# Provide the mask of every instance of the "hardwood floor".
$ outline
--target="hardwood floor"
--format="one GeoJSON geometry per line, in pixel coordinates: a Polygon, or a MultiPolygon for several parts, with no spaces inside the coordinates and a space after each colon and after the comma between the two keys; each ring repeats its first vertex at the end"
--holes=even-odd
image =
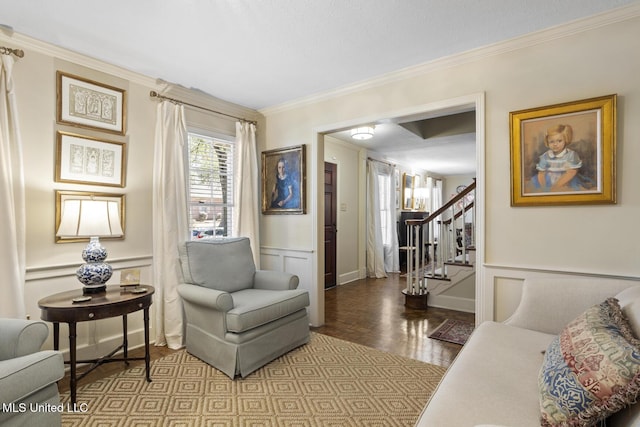
{"type": "Polygon", "coordinates": [[[392,274],[387,279],[363,279],[325,291],[325,325],[312,329],[313,331],[414,359],[442,366],[448,367],[462,346],[428,338],[429,334],[447,318],[456,319],[474,322],[475,314],[430,307],[426,310],[409,309],[404,306],[404,296],[401,292],[406,286],[405,279],[398,274],[392,274]]]}
{"type": "MultiPolygon", "coordinates": [[[[386,279],[363,279],[325,291],[325,325],[310,330],[316,332],[403,356],[442,366],[448,367],[460,350],[461,346],[427,338],[430,333],[447,318],[474,321],[474,314],[429,307],[427,310],[417,310],[404,307],[404,296],[401,292],[405,287],[405,281],[397,274],[392,274],[386,279]]],[[[123,367],[123,362],[115,362],[102,365],[78,382],[80,386],[121,371],[123,367]]],[[[165,356],[175,351],[164,347],[158,347],[151,345],[151,361],[165,356]]],[[[60,392],[69,391],[68,374],[58,383],[60,392]]],[[[131,357],[139,357],[144,355],[144,348],[138,348],[129,351],[131,357]]],[[[145,363],[141,361],[132,361],[129,366],[145,363]]]]}

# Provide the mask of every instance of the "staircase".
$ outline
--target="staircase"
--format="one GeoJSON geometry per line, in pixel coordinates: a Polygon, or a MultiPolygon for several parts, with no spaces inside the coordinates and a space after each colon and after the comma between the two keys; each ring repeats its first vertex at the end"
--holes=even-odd
{"type": "Polygon", "coordinates": [[[474,202],[476,180],[425,219],[407,220],[407,285],[405,291],[405,305],[412,308],[426,308],[427,295],[432,299],[461,283],[475,278],[475,206],[474,202]]]}

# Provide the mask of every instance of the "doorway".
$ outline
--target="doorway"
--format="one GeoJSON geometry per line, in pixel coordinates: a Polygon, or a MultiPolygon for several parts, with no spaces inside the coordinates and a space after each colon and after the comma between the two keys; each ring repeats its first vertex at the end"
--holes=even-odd
{"type": "Polygon", "coordinates": [[[337,188],[337,165],[326,161],[324,164],[324,238],[325,260],[324,290],[337,286],[337,188]]]}
{"type": "MultiPolygon", "coordinates": [[[[484,197],[484,152],[485,148],[484,131],[484,92],[412,107],[395,112],[387,112],[379,117],[369,116],[362,118],[357,118],[318,127],[314,129],[318,143],[316,154],[319,161],[325,160],[325,135],[333,136],[337,133],[346,131],[363,123],[384,123],[410,117],[423,118],[428,115],[437,114],[453,114],[463,111],[474,111],[475,121],[474,144],[475,160],[477,181],[476,198],[477,213],[476,222],[476,255],[477,265],[483,266],[484,258],[483,248],[484,244],[484,217],[483,213],[484,197]]],[[[482,268],[478,268],[475,282],[476,320],[489,319],[483,301],[486,291],[483,276],[482,268]]],[[[322,324],[324,320],[324,287],[318,286],[325,281],[323,276],[317,276],[316,295],[318,299],[317,310],[314,314],[318,317],[316,324],[322,324]]],[[[316,192],[320,190],[319,185],[324,183],[324,168],[318,163],[316,192]]],[[[317,226],[324,227],[324,220],[325,206],[318,210],[317,226]]],[[[365,214],[363,204],[359,211],[358,217],[363,218],[365,214]]],[[[316,240],[318,252],[324,252],[324,248],[316,240]]],[[[364,257],[360,257],[359,267],[364,266],[364,257]]],[[[318,258],[324,263],[324,254],[320,254],[318,258]]],[[[358,271],[363,278],[364,268],[358,271]]],[[[317,199],[322,203],[322,195],[317,199]]],[[[338,252],[340,247],[340,242],[338,242],[338,252]]]]}

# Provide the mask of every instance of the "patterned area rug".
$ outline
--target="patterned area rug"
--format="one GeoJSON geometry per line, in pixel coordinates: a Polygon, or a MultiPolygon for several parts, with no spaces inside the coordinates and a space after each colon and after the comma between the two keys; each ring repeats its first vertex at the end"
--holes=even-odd
{"type": "Polygon", "coordinates": [[[464,345],[475,327],[473,323],[459,320],[447,319],[439,325],[428,337],[439,340],[453,343],[461,345],[464,345]]]}
{"type": "MultiPolygon", "coordinates": [[[[337,426],[413,426],[426,402],[445,372],[445,368],[390,354],[316,333],[312,333],[310,343],[288,353],[243,379],[231,380],[220,372],[182,350],[153,362],[151,370],[152,382],[148,384],[144,378],[144,366],[136,366],[113,376],[79,387],[77,395],[77,407],[87,412],[63,413],[63,426],[337,426]]],[[[64,393],[62,398],[65,408],[69,400],[69,393],[64,393]]]]}

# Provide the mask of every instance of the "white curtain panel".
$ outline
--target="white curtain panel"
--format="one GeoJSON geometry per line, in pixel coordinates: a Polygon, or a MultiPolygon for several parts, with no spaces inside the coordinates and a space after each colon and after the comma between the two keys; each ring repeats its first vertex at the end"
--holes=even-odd
{"type": "Polygon", "coordinates": [[[24,178],[22,148],[18,123],[16,98],[13,85],[12,74],[14,59],[8,55],[0,55],[2,59],[2,66],[0,72],[0,162],[0,216],[2,220],[0,226],[0,271],[2,275],[0,286],[3,296],[0,300],[0,317],[19,318],[25,318],[26,314],[24,298],[26,252],[25,247],[25,221],[24,178]]]}
{"type": "MultiPolygon", "coordinates": [[[[385,261],[385,247],[383,239],[383,226],[381,212],[380,183],[379,175],[386,175],[385,170],[388,166],[379,162],[369,160],[367,163],[368,168],[367,191],[367,230],[366,253],[366,271],[368,277],[381,278],[388,277],[386,272],[385,261]]],[[[397,236],[394,231],[396,246],[397,249],[397,236]]],[[[385,201],[390,201],[391,197],[387,197],[385,201]]],[[[395,203],[392,211],[395,212],[395,203]]]]}
{"type": "Polygon", "coordinates": [[[399,253],[399,248],[396,207],[397,205],[397,197],[395,189],[398,188],[396,181],[395,167],[388,165],[386,171],[389,177],[389,193],[387,210],[391,213],[387,217],[388,222],[387,226],[390,233],[389,249],[385,256],[385,262],[386,270],[390,272],[400,272],[399,253]]]}
{"type": "Polygon", "coordinates": [[[256,267],[260,269],[259,214],[260,210],[259,203],[258,178],[259,174],[256,143],[256,125],[246,122],[236,122],[236,164],[234,168],[234,183],[236,187],[234,193],[233,221],[235,236],[249,237],[256,267]]]}
{"type": "Polygon", "coordinates": [[[181,301],[177,291],[177,285],[183,281],[179,259],[178,246],[188,238],[187,200],[185,177],[185,156],[187,140],[187,132],[183,106],[173,104],[167,100],[158,104],[155,137],[153,181],[153,282],[156,289],[156,345],[165,345],[173,349],[181,348],[184,343],[184,318],[181,301]]]}

